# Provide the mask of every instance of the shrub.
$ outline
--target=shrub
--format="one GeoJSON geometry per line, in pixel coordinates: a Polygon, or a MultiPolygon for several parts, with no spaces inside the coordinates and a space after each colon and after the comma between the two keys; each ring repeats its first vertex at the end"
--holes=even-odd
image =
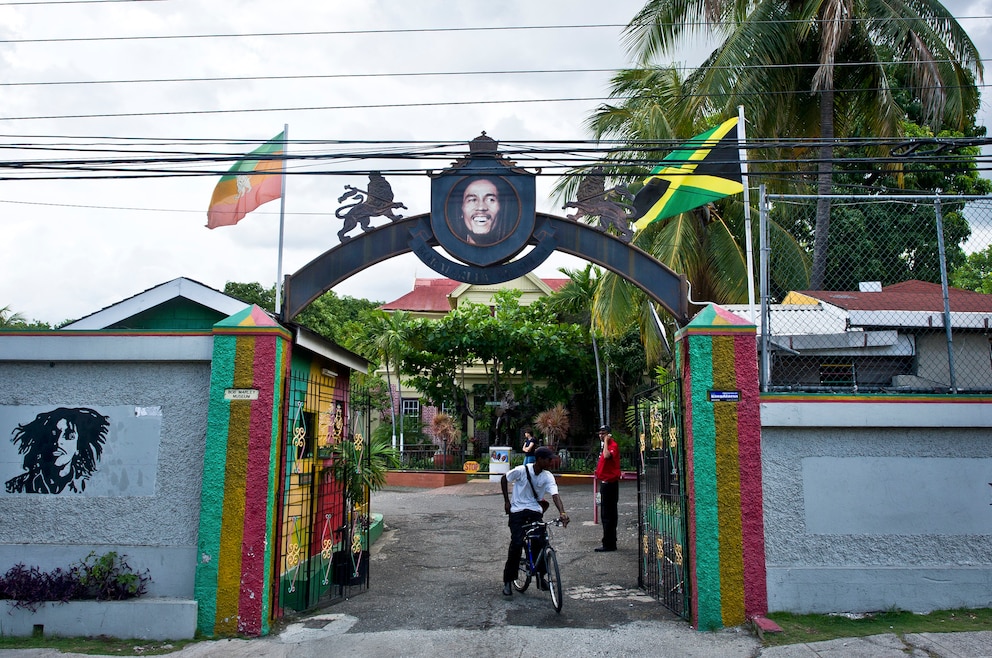
{"type": "Polygon", "coordinates": [[[66,602],[79,596],[80,587],[77,570],[73,569],[67,571],[57,568],[50,572],[43,572],[37,567],[27,567],[23,563],[19,563],[8,570],[0,579],[0,599],[12,600],[14,606],[35,610],[45,601],[66,602]]]}
{"type": "Polygon", "coordinates": [[[151,579],[147,570],[143,573],[135,573],[122,556],[112,551],[99,557],[93,551],[78,565],[79,581],[85,593],[85,598],[94,598],[98,600],[121,600],[138,597],[144,594],[151,579]]]}
{"type": "Polygon", "coordinates": [[[44,602],[64,602],[89,599],[104,600],[120,600],[138,597],[146,593],[148,584],[151,580],[147,570],[141,573],[134,572],[122,556],[112,551],[98,557],[94,551],[81,561],[65,570],[57,568],[50,572],[43,572],[37,567],[27,567],[22,562],[10,568],[0,579],[0,598],[11,601],[12,606],[36,611],[44,602]]]}

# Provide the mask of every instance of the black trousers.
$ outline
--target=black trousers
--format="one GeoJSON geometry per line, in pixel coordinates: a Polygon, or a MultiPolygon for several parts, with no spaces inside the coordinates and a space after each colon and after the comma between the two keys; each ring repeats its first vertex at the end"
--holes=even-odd
{"type": "Polygon", "coordinates": [[[608,549],[616,549],[617,543],[618,510],[619,492],[619,481],[601,482],[599,488],[601,499],[601,516],[600,520],[603,530],[602,547],[608,549]]]}
{"type": "MultiPolygon", "coordinates": [[[[543,515],[539,512],[528,510],[510,513],[508,524],[511,534],[511,538],[503,575],[503,582],[508,583],[515,580],[519,571],[519,566],[524,544],[525,526],[530,523],[543,520],[543,515]]],[[[532,542],[532,550],[535,557],[544,545],[543,539],[532,542]]],[[[539,565],[539,569],[543,570],[543,565],[539,565]]]]}

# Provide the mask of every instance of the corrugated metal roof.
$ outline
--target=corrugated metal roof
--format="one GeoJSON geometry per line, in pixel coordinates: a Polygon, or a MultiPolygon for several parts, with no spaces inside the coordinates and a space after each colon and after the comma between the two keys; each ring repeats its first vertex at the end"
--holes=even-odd
{"type": "MultiPolygon", "coordinates": [[[[800,293],[829,303],[849,311],[926,311],[942,313],[944,307],[941,286],[937,284],[915,280],[911,280],[887,286],[883,286],[881,292],[837,291],[799,291],[800,293]]],[[[948,295],[951,312],[992,313],[992,295],[954,288],[949,288],[948,295]]]]}

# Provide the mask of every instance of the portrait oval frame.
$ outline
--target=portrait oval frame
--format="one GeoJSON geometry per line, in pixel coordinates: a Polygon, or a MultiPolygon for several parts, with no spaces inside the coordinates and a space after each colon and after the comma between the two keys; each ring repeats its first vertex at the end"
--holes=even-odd
{"type": "Polygon", "coordinates": [[[434,180],[432,186],[431,228],[437,241],[449,254],[466,263],[483,267],[505,262],[521,252],[528,243],[534,228],[534,177],[491,171],[461,171],[445,175],[434,180]],[[490,180],[496,186],[500,196],[500,224],[503,234],[492,244],[473,244],[468,241],[468,232],[463,223],[462,212],[462,197],[469,184],[482,179],[490,180]]]}

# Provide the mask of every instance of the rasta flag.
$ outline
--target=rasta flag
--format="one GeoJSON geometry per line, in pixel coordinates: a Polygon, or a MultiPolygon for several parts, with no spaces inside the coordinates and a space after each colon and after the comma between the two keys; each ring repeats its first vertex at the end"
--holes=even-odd
{"type": "Polygon", "coordinates": [[[236,224],[250,212],[267,202],[282,197],[282,158],[285,148],[285,133],[281,133],[235,163],[233,167],[219,181],[213,193],[208,212],[207,228],[236,224]]]}
{"type": "Polygon", "coordinates": [[[733,118],[691,139],[664,158],[661,163],[652,170],[643,187],[636,195],[633,202],[636,220],[634,224],[639,231],[652,222],[688,211],[723,197],[743,192],[742,172],[737,131],[738,118],[733,118]]]}

